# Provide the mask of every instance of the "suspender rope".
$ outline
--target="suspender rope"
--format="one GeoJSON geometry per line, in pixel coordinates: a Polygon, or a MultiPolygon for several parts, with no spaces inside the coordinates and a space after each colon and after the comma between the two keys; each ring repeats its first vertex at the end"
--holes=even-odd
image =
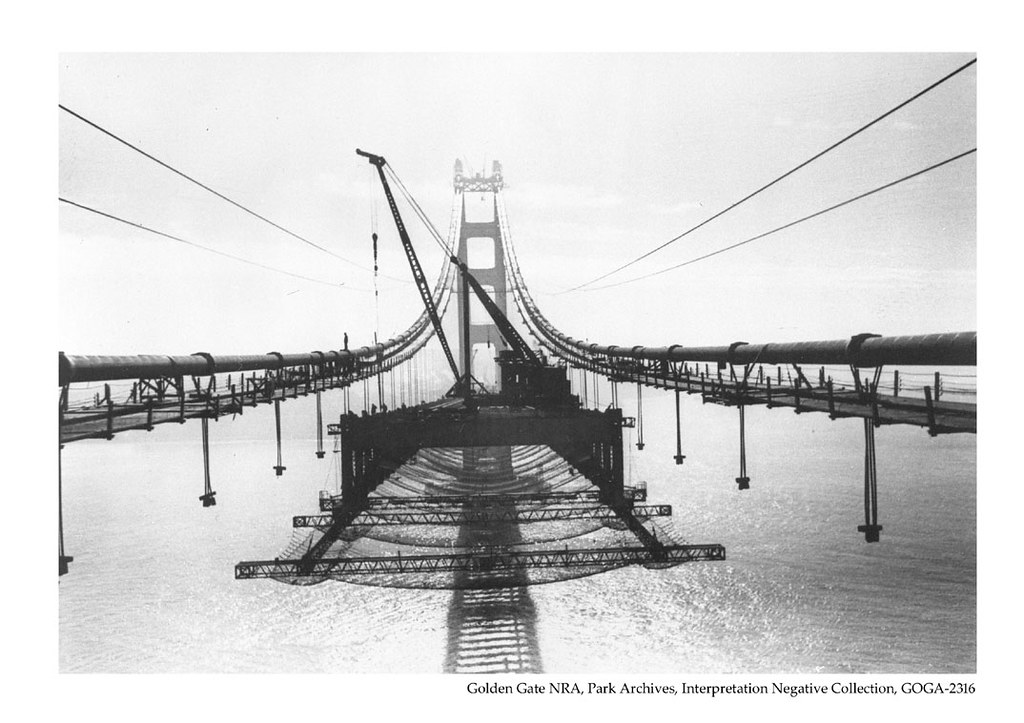
{"type": "Polygon", "coordinates": [[[59,563],[59,576],[68,573],[68,564],[73,558],[66,556],[65,552],[63,534],[62,509],[62,454],[59,446],[58,453],[58,519],[59,523],[58,528],[59,549],[58,553],[59,563]]]}
{"type": "MultiPolygon", "coordinates": [[[[59,577],[69,572],[68,565],[74,558],[65,554],[63,531],[62,500],[62,451],[63,445],[58,441],[58,541],[59,577]]],[[[58,431],[62,424],[64,411],[67,403],[69,388],[66,384],[61,390],[59,405],[59,422],[58,431]]]]}
{"type": "MultiPolygon", "coordinates": [[[[738,489],[742,490],[749,489],[750,478],[747,474],[746,463],[745,432],[745,416],[744,395],[747,391],[750,372],[760,357],[763,350],[763,346],[753,363],[745,365],[742,381],[737,381],[739,421],[740,429],[740,476],[736,478],[738,489]]],[[[730,364],[731,375],[735,380],[735,373],[733,368],[730,364]]]]}
{"type": "MultiPolygon", "coordinates": [[[[383,412],[385,408],[384,399],[383,361],[383,358],[380,351],[378,355],[376,367],[377,371],[376,375],[378,398],[378,408],[383,412]]],[[[377,343],[377,334],[375,331],[374,338],[375,346],[377,343]]]]}
{"type": "Polygon", "coordinates": [[[207,416],[202,416],[201,420],[202,444],[204,469],[204,494],[199,497],[203,507],[210,507],[216,505],[215,494],[211,487],[211,481],[209,464],[210,460],[209,439],[209,420],[207,416]]]}
{"type": "Polygon", "coordinates": [[[316,396],[316,428],[317,442],[316,457],[320,459],[324,458],[325,454],[323,442],[323,431],[322,408],[321,391],[317,389],[316,396]]]}
{"type": "Polygon", "coordinates": [[[739,490],[749,489],[749,478],[746,472],[745,435],[745,410],[744,406],[741,402],[738,406],[739,414],[740,444],[740,476],[736,478],[739,490]]]}
{"type": "Polygon", "coordinates": [[[58,454],[58,513],[59,527],[58,531],[59,537],[59,550],[58,554],[59,560],[59,576],[67,574],[69,570],[68,565],[74,558],[65,554],[63,531],[62,504],[62,465],[61,458],[62,456],[59,445],[58,454]]]}
{"type": "MultiPolygon", "coordinates": [[[[877,487],[877,470],[875,440],[874,433],[877,419],[864,418],[865,444],[864,495],[865,524],[858,526],[858,531],[864,533],[866,542],[879,542],[882,527],[878,522],[877,487]]],[[[862,386],[863,393],[873,398],[876,393],[881,371],[880,367],[875,370],[873,383],[864,379],[862,386]]]]}
{"type": "Polygon", "coordinates": [[[636,446],[638,450],[643,450],[645,445],[643,439],[643,416],[642,393],[642,385],[639,380],[637,383],[637,417],[638,439],[636,446]]]}
{"type": "Polygon", "coordinates": [[[675,394],[676,430],[677,451],[674,459],[676,464],[679,465],[683,464],[685,457],[682,453],[681,440],[681,427],[680,404],[680,390],[676,387],[675,394]]]}
{"type": "MultiPolygon", "coordinates": [[[[746,461],[745,426],[745,408],[744,401],[749,389],[748,383],[751,371],[758,363],[765,349],[763,345],[751,363],[744,365],[742,380],[736,378],[734,366],[730,362],[730,377],[735,381],[736,389],[736,399],[739,413],[740,433],[740,475],[735,479],[739,490],[749,489],[750,478],[747,474],[746,461]]],[[[769,381],[768,397],[770,402],[770,378],[769,381]]],[[[802,377],[802,372],[797,368],[798,374],[802,377]]],[[[763,371],[759,368],[759,374],[763,371]]]]}
{"type": "Polygon", "coordinates": [[[286,468],[283,464],[282,459],[281,425],[280,410],[280,399],[274,399],[276,433],[277,455],[277,463],[274,467],[277,476],[282,476],[283,472],[286,468]]]}

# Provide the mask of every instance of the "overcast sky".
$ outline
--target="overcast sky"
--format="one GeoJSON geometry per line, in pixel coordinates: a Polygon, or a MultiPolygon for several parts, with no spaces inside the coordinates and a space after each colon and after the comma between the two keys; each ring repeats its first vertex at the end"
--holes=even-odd
{"type": "MultiPolygon", "coordinates": [[[[63,112],[59,118],[60,196],[259,263],[345,286],[332,287],[258,269],[61,205],[60,211],[59,346],[72,354],[300,351],[340,347],[343,330],[359,345],[374,332],[369,208],[378,183],[356,146],[384,155],[439,228],[447,229],[452,197],[452,164],[457,157],[478,169],[495,157],[504,164],[510,221],[526,279],[546,316],[569,335],[612,344],[722,343],[838,338],[861,332],[904,334],[976,329],[975,155],[799,226],[659,277],[610,289],[560,294],[672,238],[806,159],[973,58],[971,54],[936,54],[412,55],[249,55],[60,55],[59,102],[230,197],[363,268],[311,249],[180,178],[63,112]]],[[[748,238],[976,147],[976,65],[777,186],[643,262],[607,280],[613,282],[663,268],[748,238]]],[[[385,279],[381,283],[381,334],[403,329],[421,310],[414,286],[385,279]]],[[[382,273],[407,280],[410,275],[390,219],[381,207],[382,273]]],[[[405,216],[431,279],[441,257],[410,212],[405,216]]]]}

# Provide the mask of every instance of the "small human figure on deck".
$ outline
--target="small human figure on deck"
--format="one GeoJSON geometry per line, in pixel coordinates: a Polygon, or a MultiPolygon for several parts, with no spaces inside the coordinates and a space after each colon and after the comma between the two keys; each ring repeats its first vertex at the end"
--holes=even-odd
{"type": "Polygon", "coordinates": [[[348,352],[349,345],[348,336],[347,332],[344,332],[343,338],[344,350],[348,352]]]}

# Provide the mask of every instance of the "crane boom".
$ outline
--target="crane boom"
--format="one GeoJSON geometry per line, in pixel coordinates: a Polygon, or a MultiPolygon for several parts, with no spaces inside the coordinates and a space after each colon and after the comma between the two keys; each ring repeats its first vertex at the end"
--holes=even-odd
{"type": "Polygon", "coordinates": [[[439,315],[421,266],[411,242],[383,170],[386,160],[380,156],[356,149],[357,154],[367,158],[370,164],[376,167],[388,201],[398,232],[410,265],[415,282],[453,374],[457,385],[462,380],[447,339],[444,333],[439,315]]]}
{"type": "Polygon", "coordinates": [[[535,366],[544,366],[540,360],[501,310],[494,302],[461,260],[453,254],[450,259],[458,268],[465,278],[494,322],[505,341],[514,352],[535,366]]]}

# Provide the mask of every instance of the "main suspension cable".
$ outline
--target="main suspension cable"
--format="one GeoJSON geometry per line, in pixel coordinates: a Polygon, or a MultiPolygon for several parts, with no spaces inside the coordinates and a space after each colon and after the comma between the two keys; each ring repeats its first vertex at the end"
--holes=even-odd
{"type": "Polygon", "coordinates": [[[681,239],[761,193],[794,173],[810,164],[924,95],[977,62],[976,57],[945,76],[861,127],[756,190],[673,238],[606,273],[582,284],[559,293],[562,294],[580,290],[623,270],[645,259],[681,239]]]}
{"type": "Polygon", "coordinates": [[[657,276],[707,259],[737,248],[830,212],[865,198],[958,160],[976,152],[978,148],[974,148],[891,182],[783,225],[763,233],[672,266],[619,282],[591,288],[587,291],[594,291],[613,288],[657,276]]]}

